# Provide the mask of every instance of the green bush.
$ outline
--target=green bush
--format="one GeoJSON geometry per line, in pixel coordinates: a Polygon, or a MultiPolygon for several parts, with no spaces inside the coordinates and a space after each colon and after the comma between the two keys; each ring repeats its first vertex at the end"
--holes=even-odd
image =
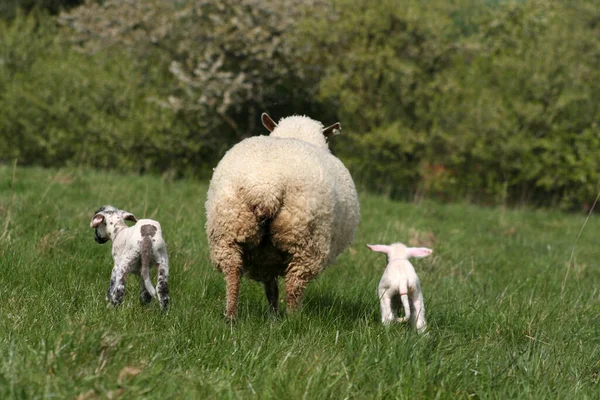
{"type": "Polygon", "coordinates": [[[177,120],[176,113],[160,104],[162,100],[155,88],[143,86],[144,78],[130,58],[122,52],[101,53],[91,56],[79,53],[60,41],[55,23],[50,19],[39,20],[31,17],[18,17],[10,24],[0,25],[0,108],[3,114],[0,123],[0,160],[8,161],[17,158],[20,164],[50,166],[72,164],[137,171],[159,172],[174,169],[180,173],[200,173],[209,167],[202,157],[212,152],[195,139],[193,133],[177,120]]]}
{"type": "Polygon", "coordinates": [[[102,49],[125,49],[132,54],[141,69],[158,62],[170,75],[175,84],[171,85],[167,105],[178,111],[189,126],[198,132],[198,140],[215,146],[215,156],[221,155],[233,144],[246,137],[266,132],[260,125],[260,116],[263,111],[271,112],[275,118],[303,110],[314,110],[311,94],[314,85],[308,84],[309,78],[317,79],[302,61],[303,49],[296,45],[295,28],[297,21],[312,10],[308,5],[324,2],[317,0],[301,3],[291,0],[222,0],[165,2],[161,0],[150,0],[143,2],[127,2],[119,0],[107,0],[101,4],[91,3],[62,15],[60,19],[64,25],[70,27],[76,40],[90,54],[102,49]]]}
{"type": "Polygon", "coordinates": [[[323,67],[319,99],[334,105],[349,131],[348,143],[339,144],[337,150],[367,187],[404,197],[426,195],[454,199],[468,198],[480,202],[532,202],[538,204],[559,204],[567,208],[593,199],[600,188],[600,156],[598,119],[600,115],[600,47],[597,40],[600,11],[593,2],[573,3],[532,1],[475,7],[471,2],[408,2],[401,8],[393,0],[380,2],[376,8],[366,0],[335,0],[325,19],[304,21],[305,40],[314,45],[314,60],[323,67]]]}
{"type": "Polygon", "coordinates": [[[19,17],[0,26],[0,108],[0,162],[18,158],[21,163],[44,165],[84,164],[97,167],[156,172],[172,171],[174,175],[206,175],[229,147],[247,136],[264,133],[258,119],[265,110],[277,119],[290,114],[307,114],[328,124],[340,119],[344,128],[343,136],[332,141],[333,151],[345,161],[360,186],[399,198],[433,197],[445,200],[468,200],[481,203],[522,203],[579,207],[592,201],[600,189],[600,40],[600,11],[596,0],[575,2],[543,1],[427,1],[307,0],[302,2],[267,0],[184,0],[176,2],[110,0],[89,2],[57,17],[19,17]]]}
{"type": "Polygon", "coordinates": [[[80,4],[83,3],[83,0],[3,0],[0,4],[0,19],[12,19],[21,11],[29,12],[33,10],[45,11],[54,14],[56,14],[62,10],[71,8],[80,4]]]}

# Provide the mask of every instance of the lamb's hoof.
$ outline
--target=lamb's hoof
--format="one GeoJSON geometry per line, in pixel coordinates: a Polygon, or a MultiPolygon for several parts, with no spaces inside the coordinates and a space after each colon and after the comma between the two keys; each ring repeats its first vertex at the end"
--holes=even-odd
{"type": "Polygon", "coordinates": [[[159,300],[159,303],[161,308],[164,312],[168,312],[169,308],[169,304],[170,298],[168,297],[164,298],[160,298],[159,300]]]}
{"type": "Polygon", "coordinates": [[[116,303],[109,299],[109,300],[106,304],[106,308],[109,309],[115,309],[119,307],[120,305],[120,303],[116,303]]]}
{"type": "Polygon", "coordinates": [[[146,305],[150,303],[152,300],[152,296],[149,292],[145,291],[140,294],[140,301],[142,305],[146,305]]]}
{"type": "Polygon", "coordinates": [[[406,323],[410,320],[408,318],[404,317],[398,317],[396,320],[396,322],[401,323],[406,323]]]}

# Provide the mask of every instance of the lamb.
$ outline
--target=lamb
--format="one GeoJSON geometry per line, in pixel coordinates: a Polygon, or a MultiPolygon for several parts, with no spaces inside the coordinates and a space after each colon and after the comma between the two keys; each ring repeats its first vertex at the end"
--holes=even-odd
{"type": "Polygon", "coordinates": [[[367,245],[371,250],[387,254],[387,265],[378,287],[378,295],[380,302],[382,321],[386,325],[394,321],[405,322],[410,320],[412,325],[421,333],[426,329],[425,308],[419,279],[412,264],[407,260],[412,257],[422,258],[431,254],[433,250],[426,248],[407,247],[401,243],[395,243],[391,245],[367,245]],[[406,315],[402,318],[397,318],[397,313],[401,301],[406,315]]]}
{"type": "Polygon", "coordinates": [[[330,153],[326,139],[338,133],[341,128],[339,122],[325,128],[322,123],[305,116],[293,116],[281,119],[277,125],[267,114],[262,114],[263,125],[271,132],[269,136],[256,136],[243,140],[229,150],[215,168],[209,187],[206,203],[206,229],[211,259],[216,268],[224,274],[226,285],[226,317],[231,320],[236,318],[241,275],[245,274],[251,279],[262,283],[271,310],[276,312],[278,308],[278,277],[284,276],[287,311],[293,311],[299,308],[306,286],[352,242],[359,220],[359,206],[356,189],[350,174],[341,161],[330,153]]]}
{"type": "Polygon", "coordinates": [[[156,221],[149,219],[138,220],[134,215],[126,211],[108,205],[102,207],[94,213],[90,224],[90,228],[95,228],[95,241],[101,244],[105,243],[109,240],[113,240],[112,254],[114,262],[109,288],[105,299],[115,306],[121,304],[125,293],[126,274],[133,273],[140,276],[140,301],[145,305],[158,295],[158,300],[162,309],[167,311],[169,300],[168,282],[169,268],[167,251],[160,224],[156,221]],[[158,274],[156,291],[150,277],[150,267],[154,262],[157,266],[158,274]],[[130,227],[125,224],[126,219],[137,223],[130,227]]]}

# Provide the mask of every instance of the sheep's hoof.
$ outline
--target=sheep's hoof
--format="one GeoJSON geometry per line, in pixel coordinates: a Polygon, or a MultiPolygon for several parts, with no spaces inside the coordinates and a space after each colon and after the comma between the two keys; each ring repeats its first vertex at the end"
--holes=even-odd
{"type": "Polygon", "coordinates": [[[234,323],[236,321],[237,317],[237,315],[233,314],[229,314],[225,313],[224,315],[226,323],[234,323]]]}
{"type": "Polygon", "coordinates": [[[396,322],[401,323],[407,323],[409,320],[409,318],[405,317],[398,317],[396,320],[396,322]]]}

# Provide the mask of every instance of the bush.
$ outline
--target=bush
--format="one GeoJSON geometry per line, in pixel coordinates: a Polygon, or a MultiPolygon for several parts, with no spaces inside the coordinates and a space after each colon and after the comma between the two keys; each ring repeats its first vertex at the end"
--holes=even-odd
{"type": "Polygon", "coordinates": [[[382,0],[376,4],[366,0],[241,0],[184,0],[176,2],[108,0],[88,3],[61,15],[57,21],[68,29],[59,30],[52,18],[17,17],[12,23],[0,25],[0,105],[3,110],[0,131],[0,160],[20,159],[22,163],[46,165],[80,164],[154,172],[173,171],[175,175],[207,175],[226,150],[244,137],[265,132],[259,124],[260,112],[266,111],[276,118],[292,114],[307,114],[326,123],[341,120],[345,136],[332,141],[333,151],[343,159],[361,186],[399,198],[435,197],[446,200],[469,200],[482,203],[523,203],[577,207],[592,201],[600,189],[600,68],[600,12],[595,0],[568,2],[534,0],[513,2],[459,0],[431,2],[382,0]]]}
{"type": "Polygon", "coordinates": [[[60,42],[56,26],[52,20],[20,16],[11,23],[0,26],[0,108],[3,114],[0,123],[0,160],[8,161],[17,158],[20,164],[50,166],[73,164],[133,171],[150,171],[157,172],[173,169],[198,173],[208,168],[208,164],[202,162],[202,156],[206,154],[200,142],[194,139],[191,131],[183,127],[172,110],[161,106],[156,90],[143,86],[144,79],[127,55],[119,52],[99,53],[93,57],[78,53],[60,42]]]}
{"type": "Polygon", "coordinates": [[[312,110],[311,85],[306,83],[312,71],[302,62],[303,49],[297,46],[294,31],[296,23],[318,0],[301,3],[290,0],[223,0],[166,2],[159,0],[135,3],[119,0],[110,0],[99,4],[90,3],[61,16],[61,21],[72,28],[78,40],[89,53],[102,49],[126,49],[135,57],[141,69],[158,60],[163,67],[168,69],[175,81],[165,104],[178,111],[191,127],[198,132],[198,139],[215,147],[215,154],[220,155],[233,144],[246,137],[265,132],[260,126],[260,114],[265,110],[276,116],[283,116],[302,110],[312,110]]]}
{"type": "Polygon", "coordinates": [[[9,20],[14,18],[20,11],[29,12],[33,10],[38,10],[44,12],[48,12],[56,15],[59,11],[73,7],[83,3],[83,0],[3,0],[0,4],[0,19],[4,19],[9,20]]]}
{"type": "Polygon", "coordinates": [[[340,143],[336,149],[366,186],[378,190],[389,187],[388,192],[399,196],[438,195],[443,198],[468,198],[481,202],[524,201],[539,204],[560,204],[567,208],[594,197],[600,188],[600,157],[598,117],[600,113],[599,45],[597,40],[599,11],[591,2],[569,3],[532,1],[473,8],[471,2],[427,2],[411,2],[401,9],[394,0],[379,2],[377,8],[365,0],[334,0],[326,19],[305,21],[304,34],[314,50],[312,57],[323,67],[319,98],[335,106],[350,133],[349,143],[340,143]]]}

